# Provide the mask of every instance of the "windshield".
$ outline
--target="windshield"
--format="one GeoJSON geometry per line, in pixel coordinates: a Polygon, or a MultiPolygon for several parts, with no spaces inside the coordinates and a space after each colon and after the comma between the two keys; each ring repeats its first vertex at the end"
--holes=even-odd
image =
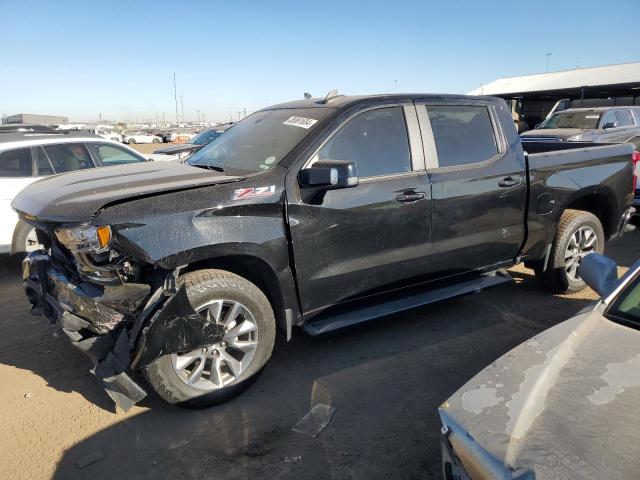
{"type": "Polygon", "coordinates": [[[237,173],[251,173],[268,170],[279,163],[284,157],[314,129],[321,120],[327,117],[331,109],[317,108],[304,108],[302,109],[290,109],[268,110],[256,112],[240,122],[192,155],[186,163],[195,166],[207,166],[219,169],[239,171],[237,173]]]}
{"type": "Polygon", "coordinates": [[[635,327],[636,328],[640,327],[640,274],[623,289],[606,312],[606,316],[610,318],[635,327]]]}
{"type": "Polygon", "coordinates": [[[594,111],[582,111],[578,112],[564,112],[556,113],[544,122],[537,128],[542,129],[558,129],[565,128],[588,129],[593,129],[597,128],[598,122],[601,114],[594,111]]]}
{"type": "Polygon", "coordinates": [[[217,131],[213,130],[209,130],[200,133],[191,139],[190,143],[198,145],[205,145],[210,142],[214,139],[218,137],[222,132],[217,131]]]}

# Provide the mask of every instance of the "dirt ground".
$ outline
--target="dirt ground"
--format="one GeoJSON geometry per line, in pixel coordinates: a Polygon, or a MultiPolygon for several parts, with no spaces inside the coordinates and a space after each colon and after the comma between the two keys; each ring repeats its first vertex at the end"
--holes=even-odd
{"type": "MultiPolygon", "coordinates": [[[[116,410],[89,372],[90,362],[42,319],[30,315],[20,286],[18,262],[4,259],[0,264],[0,397],[1,453],[0,478],[23,479],[153,479],[258,478],[387,479],[440,478],[437,406],[487,364],[526,339],[571,316],[596,298],[591,291],[571,296],[554,296],[540,290],[530,271],[520,267],[511,270],[515,281],[475,295],[462,297],[319,338],[311,338],[298,331],[290,343],[278,340],[273,358],[255,384],[239,398],[218,407],[198,411],[169,407],[152,394],[128,413],[116,410]],[[296,433],[291,428],[319,401],[336,408],[332,422],[315,438],[296,433]]],[[[607,253],[625,268],[640,256],[638,231],[607,245],[607,253]]]]}

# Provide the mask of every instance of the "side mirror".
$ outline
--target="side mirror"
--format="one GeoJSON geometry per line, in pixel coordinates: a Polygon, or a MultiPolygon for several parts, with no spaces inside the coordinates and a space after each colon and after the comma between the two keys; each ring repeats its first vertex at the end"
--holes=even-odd
{"type": "Polygon", "coordinates": [[[617,274],[617,267],[615,262],[611,259],[605,256],[595,253],[585,256],[582,260],[578,268],[578,274],[585,282],[591,288],[603,299],[614,291],[619,282],[617,274]]]}
{"type": "Polygon", "coordinates": [[[615,128],[618,126],[616,122],[608,122],[604,124],[603,129],[608,129],[615,128]]]}
{"type": "Polygon", "coordinates": [[[324,190],[328,190],[355,187],[359,184],[356,166],[353,162],[337,160],[321,160],[314,163],[309,167],[301,170],[299,173],[299,182],[304,187],[319,187],[324,190]]]}

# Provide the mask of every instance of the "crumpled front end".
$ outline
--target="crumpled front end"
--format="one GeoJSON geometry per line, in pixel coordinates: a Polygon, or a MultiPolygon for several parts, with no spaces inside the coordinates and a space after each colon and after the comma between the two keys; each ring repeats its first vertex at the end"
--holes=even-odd
{"type": "Polygon", "coordinates": [[[109,395],[125,412],[146,396],[145,390],[130,377],[131,371],[142,367],[164,354],[189,350],[220,341],[223,333],[217,325],[208,323],[194,311],[189,302],[184,287],[176,289],[174,272],[165,272],[163,285],[152,292],[151,284],[123,282],[117,285],[101,285],[85,281],[81,278],[70,274],[69,265],[62,263],[45,252],[33,252],[23,260],[23,287],[32,306],[32,313],[46,317],[51,324],[59,324],[74,346],[89,356],[94,366],[92,373],[98,378],[109,395]]]}

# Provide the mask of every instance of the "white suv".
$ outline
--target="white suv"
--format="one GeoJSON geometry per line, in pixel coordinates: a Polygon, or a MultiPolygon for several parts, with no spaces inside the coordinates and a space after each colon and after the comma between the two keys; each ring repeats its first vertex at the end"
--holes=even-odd
{"type": "Polygon", "coordinates": [[[0,253],[15,253],[28,252],[37,248],[38,242],[33,228],[18,219],[18,215],[11,209],[11,203],[16,194],[26,186],[45,176],[83,169],[149,161],[145,157],[128,147],[92,134],[73,132],[58,132],[40,127],[25,131],[25,127],[4,125],[0,127],[0,253]]]}

